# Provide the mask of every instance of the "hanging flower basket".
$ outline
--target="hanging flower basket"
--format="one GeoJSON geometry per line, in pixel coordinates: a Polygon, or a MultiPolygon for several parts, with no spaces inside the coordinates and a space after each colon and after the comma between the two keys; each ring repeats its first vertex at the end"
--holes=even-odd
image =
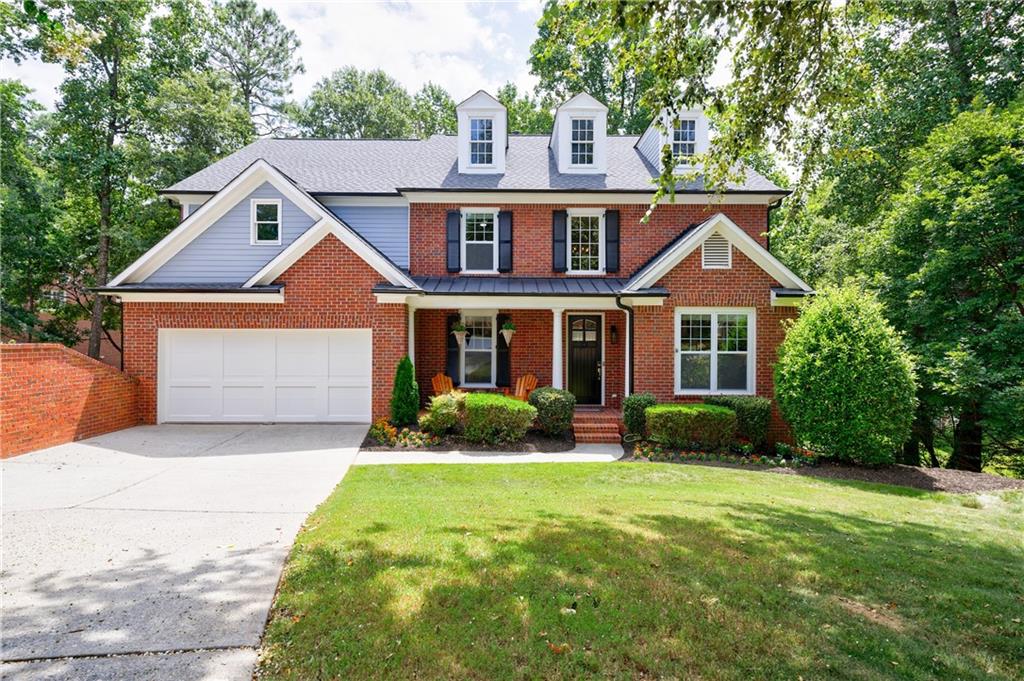
{"type": "Polygon", "coordinates": [[[500,330],[500,332],[504,338],[507,346],[510,346],[512,337],[516,330],[515,324],[510,320],[505,322],[500,330]]]}
{"type": "Polygon", "coordinates": [[[459,348],[464,346],[467,333],[465,325],[461,321],[452,326],[452,330],[451,332],[456,338],[459,348]]]}

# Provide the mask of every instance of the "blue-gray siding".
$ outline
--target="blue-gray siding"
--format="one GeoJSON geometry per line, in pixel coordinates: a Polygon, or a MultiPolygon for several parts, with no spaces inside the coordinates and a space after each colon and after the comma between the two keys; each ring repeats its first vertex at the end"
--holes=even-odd
{"type": "Polygon", "coordinates": [[[277,255],[314,223],[313,219],[285,197],[271,183],[265,183],[232,208],[149,277],[145,281],[155,283],[243,283],[277,255]],[[282,199],[282,243],[278,245],[250,245],[250,202],[252,198],[282,199]]]}
{"type": "Polygon", "coordinates": [[[408,208],[404,206],[328,206],[329,210],[362,236],[400,267],[409,268],[409,239],[408,208]]]}

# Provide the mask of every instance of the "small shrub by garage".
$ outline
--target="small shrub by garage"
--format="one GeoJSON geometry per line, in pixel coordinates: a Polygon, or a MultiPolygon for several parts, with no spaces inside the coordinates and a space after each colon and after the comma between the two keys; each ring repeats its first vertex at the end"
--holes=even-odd
{"type": "Polygon", "coordinates": [[[419,407],[419,391],[417,382],[415,381],[413,364],[408,356],[404,356],[397,366],[390,405],[391,421],[393,425],[400,426],[416,424],[419,407]]]}
{"type": "Polygon", "coordinates": [[[470,441],[492,444],[504,444],[521,441],[537,417],[537,409],[530,404],[503,395],[487,393],[473,393],[466,396],[465,438],[470,441]]]}
{"type": "Polygon", "coordinates": [[[712,396],[704,399],[705,404],[720,406],[731,409],[735,412],[737,421],[737,433],[739,437],[747,439],[757,450],[762,451],[767,447],[767,439],[769,422],[771,414],[771,401],[767,398],[751,396],[712,396]]]}
{"type": "Polygon", "coordinates": [[[656,397],[650,392],[641,392],[626,397],[623,401],[623,419],[628,432],[643,435],[646,431],[646,423],[645,410],[649,407],[656,405],[657,401],[656,397]]]}
{"type": "Polygon", "coordinates": [[[646,408],[645,413],[648,434],[651,439],[663,445],[676,448],[688,447],[695,445],[711,450],[719,450],[726,447],[736,439],[737,423],[735,412],[725,407],[703,404],[662,404],[646,408]]]}
{"type": "Polygon", "coordinates": [[[422,416],[419,421],[420,429],[440,436],[454,430],[460,423],[465,411],[465,405],[466,393],[454,390],[443,394],[432,397],[429,408],[428,413],[422,416]]]}
{"type": "Polygon", "coordinates": [[[542,431],[547,435],[556,436],[566,433],[571,426],[576,402],[575,396],[571,392],[551,387],[543,387],[530,392],[529,402],[537,411],[537,421],[542,431]]]}

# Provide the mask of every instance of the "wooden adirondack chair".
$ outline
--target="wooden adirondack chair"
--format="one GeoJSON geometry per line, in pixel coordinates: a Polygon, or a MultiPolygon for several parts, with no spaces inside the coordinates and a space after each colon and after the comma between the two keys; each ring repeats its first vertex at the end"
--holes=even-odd
{"type": "Polygon", "coordinates": [[[452,379],[448,376],[442,373],[437,373],[432,379],[432,387],[435,395],[441,395],[453,391],[454,388],[452,379]]]}
{"type": "Polygon", "coordinates": [[[538,381],[534,374],[529,373],[520,377],[516,382],[515,390],[511,397],[523,401],[528,400],[529,395],[537,386],[538,381]]]}

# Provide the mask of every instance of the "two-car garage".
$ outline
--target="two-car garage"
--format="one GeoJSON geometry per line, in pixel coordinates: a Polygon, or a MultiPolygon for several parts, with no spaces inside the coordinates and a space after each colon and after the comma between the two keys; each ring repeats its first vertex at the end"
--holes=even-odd
{"type": "Polygon", "coordinates": [[[160,329],[158,337],[158,421],[166,422],[369,422],[371,418],[372,390],[372,331],[368,329],[160,329]]]}

